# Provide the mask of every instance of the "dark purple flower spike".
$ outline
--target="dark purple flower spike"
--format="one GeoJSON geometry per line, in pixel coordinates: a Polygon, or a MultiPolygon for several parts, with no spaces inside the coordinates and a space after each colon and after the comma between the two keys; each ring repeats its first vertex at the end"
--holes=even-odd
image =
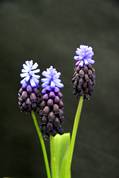
{"type": "Polygon", "coordinates": [[[40,69],[37,69],[38,65],[37,63],[34,63],[34,65],[32,60],[30,61],[26,61],[24,65],[23,63],[23,69],[21,71],[22,73],[20,74],[21,78],[23,78],[20,83],[21,83],[21,87],[18,93],[18,104],[20,108],[21,111],[30,112],[33,110],[34,111],[36,110],[40,102],[40,98],[39,85],[39,80],[40,76],[37,74],[35,74],[40,72],[40,69]]]}
{"type": "Polygon", "coordinates": [[[94,90],[95,78],[95,70],[92,65],[95,61],[92,58],[92,57],[94,54],[92,47],[89,47],[84,45],[80,45],[80,48],[77,48],[76,53],[75,57],[74,55],[74,60],[76,61],[74,70],[74,74],[72,79],[73,87],[73,93],[79,97],[82,96],[85,98],[83,99],[89,99],[92,94],[93,90],[94,90]]]}
{"type": "Polygon", "coordinates": [[[59,78],[61,74],[61,73],[56,71],[56,69],[51,66],[50,68],[49,68],[41,74],[45,77],[42,80],[41,78],[42,84],[42,92],[40,108],[41,108],[40,113],[41,122],[40,127],[41,125],[41,130],[44,136],[49,137],[50,135],[54,135],[53,136],[57,133],[62,134],[62,127],[61,125],[64,118],[64,110],[63,112],[64,106],[62,98],[63,96],[60,90],[64,86],[59,78]]]}

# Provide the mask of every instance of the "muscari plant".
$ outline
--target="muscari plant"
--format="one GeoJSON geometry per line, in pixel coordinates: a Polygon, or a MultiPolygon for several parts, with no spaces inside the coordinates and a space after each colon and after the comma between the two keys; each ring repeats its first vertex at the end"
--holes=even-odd
{"type": "Polygon", "coordinates": [[[95,70],[92,65],[93,65],[95,61],[92,58],[94,54],[92,47],[89,47],[84,45],[80,45],[80,48],[77,48],[75,53],[74,60],[75,61],[74,68],[74,73],[72,79],[73,91],[74,95],[76,95],[79,100],[79,102],[74,120],[73,128],[71,133],[64,133],[62,127],[62,123],[64,119],[64,110],[63,95],[61,91],[64,86],[60,78],[61,73],[56,70],[53,66],[51,66],[42,72],[42,77],[40,83],[40,76],[39,74],[40,70],[37,63],[33,63],[33,60],[27,61],[23,65],[20,75],[22,79],[20,83],[21,87],[18,93],[18,103],[19,107],[22,112],[30,113],[32,117],[34,125],[35,126],[39,141],[40,141],[43,154],[44,160],[47,176],[47,178],[71,178],[71,168],[72,160],[78,127],[80,119],[81,112],[84,100],[89,99],[92,94],[94,88],[95,80],[95,70]],[[48,157],[46,148],[45,143],[46,139],[50,141],[50,164],[48,157]]]}

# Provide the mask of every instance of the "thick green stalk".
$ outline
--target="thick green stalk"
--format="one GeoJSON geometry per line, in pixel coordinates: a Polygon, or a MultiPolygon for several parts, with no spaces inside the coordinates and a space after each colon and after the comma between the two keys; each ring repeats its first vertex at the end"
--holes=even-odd
{"type": "Polygon", "coordinates": [[[51,178],[51,176],[49,164],[46,150],[45,144],[43,139],[42,134],[39,127],[37,120],[37,119],[34,112],[32,111],[31,113],[33,120],[36,130],[39,140],[41,144],[43,154],[44,158],[45,166],[46,168],[47,178],[51,178]]]}
{"type": "Polygon", "coordinates": [[[69,163],[70,167],[71,167],[72,160],[74,149],[76,139],[76,135],[77,133],[78,127],[80,120],[81,113],[83,104],[83,96],[81,96],[79,102],[75,117],[74,122],[72,134],[71,138],[70,151],[69,157],[69,161],[70,165],[69,163]]]}

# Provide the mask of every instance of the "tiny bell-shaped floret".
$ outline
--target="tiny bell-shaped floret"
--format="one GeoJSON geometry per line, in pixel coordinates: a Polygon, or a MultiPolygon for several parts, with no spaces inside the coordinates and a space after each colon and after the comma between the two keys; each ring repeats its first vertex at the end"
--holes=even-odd
{"type": "Polygon", "coordinates": [[[39,80],[40,76],[37,74],[35,74],[41,71],[38,68],[37,70],[38,64],[36,63],[34,63],[34,65],[32,60],[30,61],[26,61],[24,65],[23,63],[23,69],[21,71],[22,73],[20,74],[21,78],[23,78],[20,83],[21,85],[21,87],[18,93],[18,104],[21,111],[30,112],[33,110],[35,111],[40,103],[40,99],[39,84],[39,80]]]}
{"type": "Polygon", "coordinates": [[[95,80],[96,75],[95,74],[95,70],[92,65],[96,62],[92,59],[92,57],[94,54],[92,47],[89,47],[84,45],[80,45],[80,48],[77,48],[76,53],[76,55],[74,57],[75,62],[74,73],[72,78],[73,88],[73,93],[78,96],[83,96],[85,100],[86,99],[89,99],[92,94],[93,90],[94,90],[95,80]]]}
{"type": "Polygon", "coordinates": [[[51,66],[50,68],[49,68],[41,74],[45,77],[42,80],[41,78],[42,84],[42,92],[40,108],[41,108],[40,112],[39,112],[41,120],[41,125],[40,123],[41,130],[43,134],[45,137],[49,137],[50,135],[54,135],[53,136],[57,133],[61,134],[63,133],[62,128],[62,122],[64,118],[64,111],[63,96],[60,90],[63,86],[60,79],[59,78],[61,74],[60,73],[56,71],[56,69],[51,66]]]}

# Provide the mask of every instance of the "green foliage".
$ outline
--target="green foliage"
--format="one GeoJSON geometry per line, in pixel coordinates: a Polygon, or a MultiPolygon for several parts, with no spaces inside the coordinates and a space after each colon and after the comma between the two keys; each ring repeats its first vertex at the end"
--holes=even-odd
{"type": "Polygon", "coordinates": [[[69,156],[70,150],[69,151],[70,146],[70,133],[66,133],[62,135],[57,134],[55,137],[52,137],[51,135],[50,139],[50,143],[51,157],[51,168],[52,178],[69,178],[71,177],[70,174],[69,156]]]}

